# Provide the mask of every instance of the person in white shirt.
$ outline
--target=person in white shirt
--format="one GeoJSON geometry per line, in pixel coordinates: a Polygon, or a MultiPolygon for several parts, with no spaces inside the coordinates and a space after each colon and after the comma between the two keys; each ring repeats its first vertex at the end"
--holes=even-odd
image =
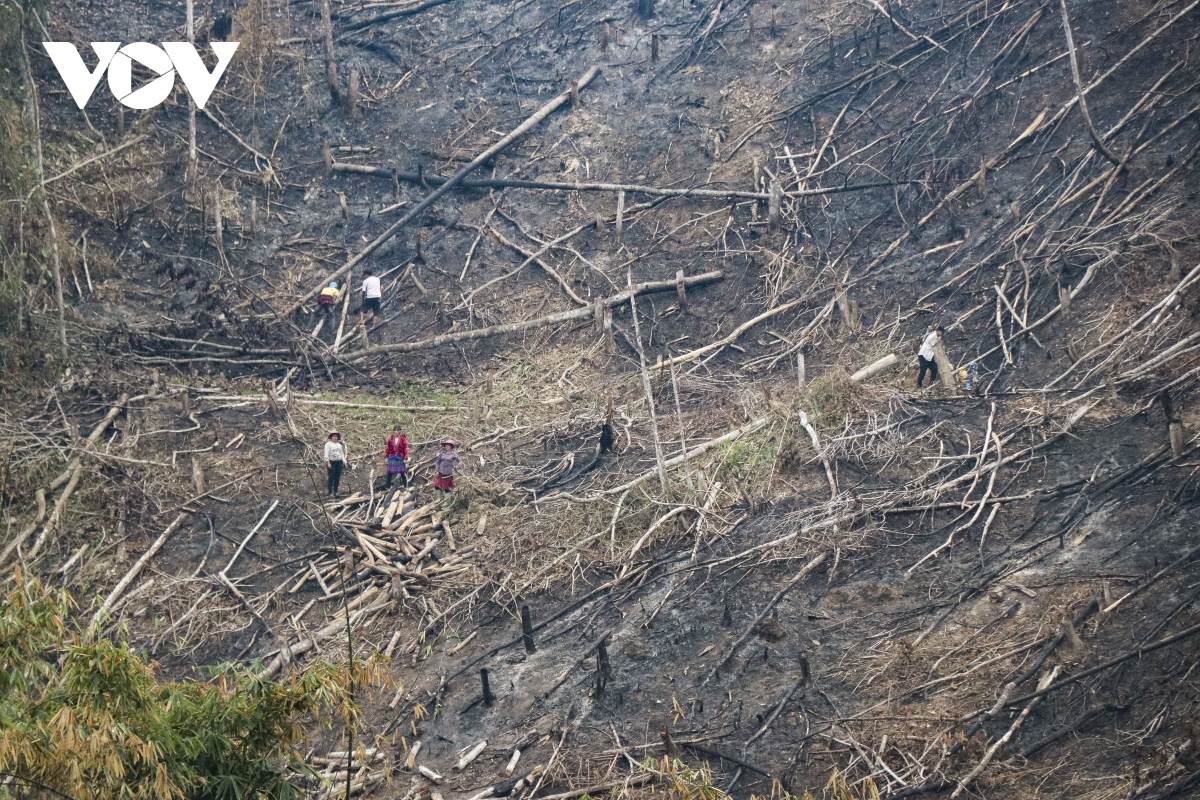
{"type": "Polygon", "coordinates": [[[926,372],[930,373],[930,386],[938,379],[938,368],[936,360],[936,348],[944,334],[944,328],[940,325],[926,335],[918,352],[919,372],[916,386],[921,389],[926,372]]]}
{"type": "Polygon", "coordinates": [[[327,484],[328,492],[331,497],[337,497],[340,481],[346,458],[346,451],[339,432],[335,430],[329,433],[324,448],[324,458],[327,464],[327,484]]]}
{"type": "Polygon", "coordinates": [[[366,326],[365,316],[369,311],[372,323],[380,312],[381,302],[381,287],[380,280],[369,268],[365,273],[362,289],[364,296],[363,302],[359,309],[360,327],[366,326]]]}

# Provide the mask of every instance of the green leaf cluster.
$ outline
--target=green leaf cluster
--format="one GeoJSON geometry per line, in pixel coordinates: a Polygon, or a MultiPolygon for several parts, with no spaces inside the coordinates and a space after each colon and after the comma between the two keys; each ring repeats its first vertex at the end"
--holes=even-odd
{"type": "Polygon", "coordinates": [[[353,676],[347,667],[320,662],[284,682],[267,681],[232,666],[215,670],[209,680],[159,681],[153,667],[125,645],[73,636],[68,629],[72,599],[64,592],[51,592],[18,571],[12,591],[0,600],[0,773],[9,780],[0,787],[0,797],[54,797],[78,800],[288,800],[304,796],[298,782],[310,773],[296,751],[309,723],[357,722],[358,710],[352,699],[352,682],[371,678],[367,669],[359,668],[353,676]]]}

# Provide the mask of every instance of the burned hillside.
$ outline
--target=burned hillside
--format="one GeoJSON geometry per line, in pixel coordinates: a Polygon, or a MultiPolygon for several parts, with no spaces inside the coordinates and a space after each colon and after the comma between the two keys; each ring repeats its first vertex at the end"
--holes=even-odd
{"type": "Polygon", "coordinates": [[[1197,504],[1200,500],[1200,247],[1196,244],[1200,1],[815,2],[452,0],[416,2],[61,0],[45,7],[46,37],[88,50],[90,41],[239,41],[228,71],[202,109],[179,83],[161,107],[133,112],[101,86],[80,112],[35,38],[25,42],[34,121],[42,168],[18,192],[30,221],[6,231],[6,276],[24,280],[6,328],[3,489],[6,524],[0,563],[66,586],[79,600],[77,625],[126,641],[178,677],[231,661],[267,679],[287,680],[319,659],[386,657],[392,683],[370,697],[350,755],[341,732],[313,731],[311,794],[412,798],[801,795],[910,797],[1163,798],[1197,794],[1197,504]],[[406,433],[412,484],[385,482],[384,442],[396,426],[406,433]],[[432,461],[447,436],[465,461],[448,496],[434,491],[432,461]],[[327,494],[324,443],[336,428],[346,451],[341,497],[327,494]],[[939,325],[934,374],[917,388],[917,348],[939,325]],[[380,314],[359,324],[366,270],[380,279],[380,314]],[[342,292],[323,310],[316,295],[333,281],[342,292]]]}

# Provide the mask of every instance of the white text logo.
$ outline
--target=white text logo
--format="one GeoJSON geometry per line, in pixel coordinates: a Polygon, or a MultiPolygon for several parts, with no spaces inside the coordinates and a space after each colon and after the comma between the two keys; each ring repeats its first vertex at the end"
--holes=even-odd
{"type": "Polygon", "coordinates": [[[217,58],[217,64],[210,73],[193,45],[187,42],[163,42],[161,47],[145,42],[135,42],[123,46],[118,42],[92,42],[91,46],[97,57],[97,65],[90,71],[74,45],[67,42],[42,42],[78,107],[84,108],[107,69],[109,89],[123,105],[135,109],[149,109],[162,103],[173,90],[176,71],[180,75],[187,90],[199,108],[203,108],[238,47],[238,42],[212,42],[211,46],[217,58]],[[132,86],[132,68],[134,60],[158,76],[134,90],[132,86]]]}

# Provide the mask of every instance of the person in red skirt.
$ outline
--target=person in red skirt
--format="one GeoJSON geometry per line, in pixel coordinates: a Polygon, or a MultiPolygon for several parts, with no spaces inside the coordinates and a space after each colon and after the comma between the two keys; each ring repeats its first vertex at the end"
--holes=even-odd
{"type": "Polygon", "coordinates": [[[454,449],[456,444],[453,439],[448,438],[441,441],[441,450],[436,456],[434,465],[435,469],[434,484],[435,489],[438,493],[439,499],[443,502],[449,499],[449,493],[454,489],[454,471],[457,466],[464,466],[463,460],[454,449]]]}
{"type": "Polygon", "coordinates": [[[396,425],[386,444],[386,460],[387,477],[386,488],[390,489],[395,476],[399,475],[403,486],[407,487],[409,482],[407,463],[409,453],[407,440],[400,426],[396,425]]]}

